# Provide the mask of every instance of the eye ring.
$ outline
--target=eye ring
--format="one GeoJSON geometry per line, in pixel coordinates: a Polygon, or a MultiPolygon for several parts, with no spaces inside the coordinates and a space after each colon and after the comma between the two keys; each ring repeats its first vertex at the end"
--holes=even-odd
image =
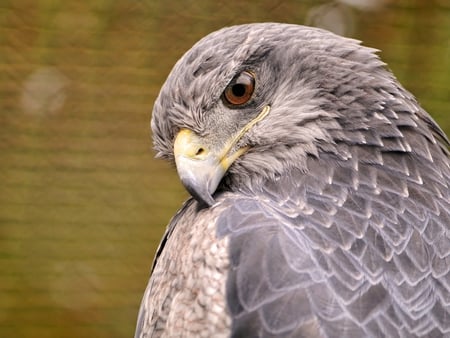
{"type": "Polygon", "coordinates": [[[231,106],[239,106],[244,104],[248,102],[251,98],[255,88],[255,77],[253,73],[249,71],[243,71],[238,75],[228,84],[223,93],[222,98],[225,103],[231,106]]]}

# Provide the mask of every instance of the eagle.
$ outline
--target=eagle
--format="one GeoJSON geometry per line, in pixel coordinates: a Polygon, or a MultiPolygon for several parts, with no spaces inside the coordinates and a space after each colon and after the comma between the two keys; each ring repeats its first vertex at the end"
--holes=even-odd
{"type": "Polygon", "coordinates": [[[174,164],[181,181],[191,196],[170,221],[156,254],[150,279],[140,307],[135,337],[440,337],[450,336],[450,177],[449,142],[444,132],[409,92],[405,90],[376,54],[377,50],[362,46],[359,41],[339,36],[324,30],[292,24],[256,23],[223,28],[204,37],[182,56],[173,68],[154,103],[151,128],[156,155],[174,164]]]}

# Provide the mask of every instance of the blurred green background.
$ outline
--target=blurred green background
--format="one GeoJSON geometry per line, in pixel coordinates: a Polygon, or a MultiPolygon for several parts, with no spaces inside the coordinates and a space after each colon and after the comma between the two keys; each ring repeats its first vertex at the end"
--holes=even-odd
{"type": "Polygon", "coordinates": [[[49,0],[0,0],[0,337],[129,337],[133,335],[138,307],[149,276],[149,270],[156,247],[169,219],[187,196],[170,166],[152,158],[149,124],[152,103],[175,61],[202,36],[223,26],[255,21],[280,21],[325,27],[341,34],[363,40],[364,44],[380,49],[382,57],[406,88],[410,90],[449,134],[450,130],[450,0],[438,0],[254,1],[175,1],[99,0],[95,1],[49,0]]]}

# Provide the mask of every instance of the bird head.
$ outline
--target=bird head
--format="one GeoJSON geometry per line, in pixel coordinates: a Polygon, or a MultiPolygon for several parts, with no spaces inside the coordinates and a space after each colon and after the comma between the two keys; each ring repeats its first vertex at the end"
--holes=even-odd
{"type": "MultiPolygon", "coordinates": [[[[398,91],[395,79],[385,70],[374,49],[361,46],[358,41],[341,37],[319,29],[295,25],[267,23],[228,27],[210,34],[193,46],[176,64],[164,84],[154,105],[151,126],[157,156],[175,162],[181,181],[194,198],[208,205],[214,204],[213,194],[220,185],[237,186],[246,182],[258,183],[284,173],[294,167],[307,171],[307,156],[320,156],[321,151],[337,151],[337,141],[352,138],[342,133],[350,124],[364,130],[385,103],[389,94],[398,91]]],[[[380,123],[388,123],[387,119],[379,118],[380,123]]]]}

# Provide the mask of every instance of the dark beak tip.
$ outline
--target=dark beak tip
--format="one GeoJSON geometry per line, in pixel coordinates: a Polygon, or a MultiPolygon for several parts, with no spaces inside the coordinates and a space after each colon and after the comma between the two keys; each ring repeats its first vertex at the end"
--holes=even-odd
{"type": "Polygon", "coordinates": [[[210,207],[215,204],[215,201],[211,195],[208,191],[198,191],[198,187],[194,187],[189,184],[184,184],[186,190],[190,193],[192,197],[200,203],[204,204],[209,207],[210,207]]]}

